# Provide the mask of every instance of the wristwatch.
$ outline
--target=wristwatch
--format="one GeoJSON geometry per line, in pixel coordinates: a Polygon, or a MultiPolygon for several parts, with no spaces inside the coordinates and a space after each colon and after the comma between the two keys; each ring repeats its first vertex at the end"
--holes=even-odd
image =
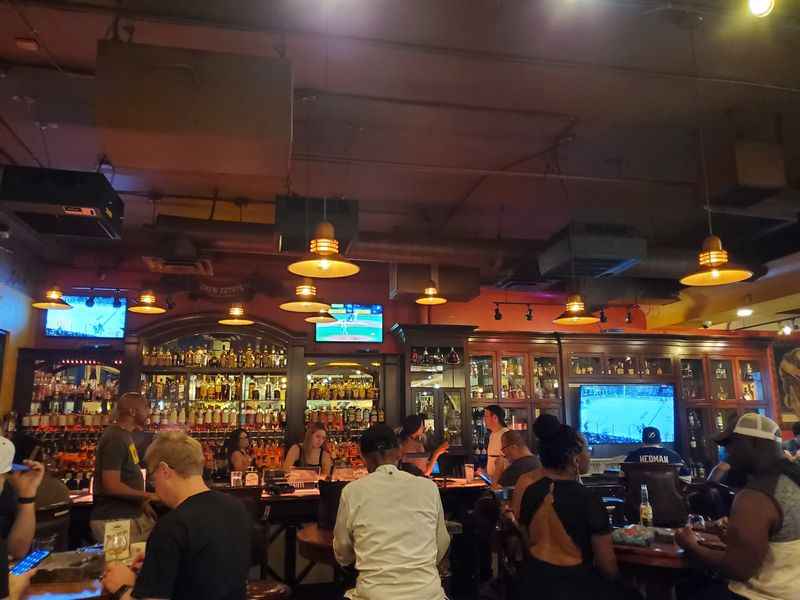
{"type": "Polygon", "coordinates": [[[128,591],[132,589],[130,585],[124,584],[118,588],[118,590],[111,595],[111,600],[120,600],[128,591]]]}

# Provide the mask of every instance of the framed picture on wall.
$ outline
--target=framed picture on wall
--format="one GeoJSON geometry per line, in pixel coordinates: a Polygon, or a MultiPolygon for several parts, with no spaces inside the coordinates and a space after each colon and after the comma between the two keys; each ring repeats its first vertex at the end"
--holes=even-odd
{"type": "Polygon", "coordinates": [[[781,417],[784,425],[786,426],[800,419],[800,342],[775,344],[774,349],[775,363],[781,407],[781,417]]]}

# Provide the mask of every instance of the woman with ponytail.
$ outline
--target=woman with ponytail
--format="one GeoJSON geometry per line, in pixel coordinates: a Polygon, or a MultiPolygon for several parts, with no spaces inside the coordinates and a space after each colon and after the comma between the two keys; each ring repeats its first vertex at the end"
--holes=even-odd
{"type": "Polygon", "coordinates": [[[542,465],[541,477],[527,487],[522,498],[519,522],[528,535],[528,554],[520,589],[529,591],[536,588],[538,597],[544,598],[604,600],[614,598],[625,598],[628,594],[612,581],[618,577],[618,568],[611,538],[611,532],[606,512],[600,500],[580,483],[579,475],[588,471],[589,457],[585,440],[573,428],[560,423],[553,415],[542,415],[535,422],[533,428],[539,442],[539,455],[542,465]]]}

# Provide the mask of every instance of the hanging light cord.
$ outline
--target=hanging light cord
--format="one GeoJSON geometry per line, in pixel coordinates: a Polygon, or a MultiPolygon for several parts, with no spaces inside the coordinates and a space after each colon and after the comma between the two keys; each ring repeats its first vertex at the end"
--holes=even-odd
{"type": "Polygon", "coordinates": [[[701,113],[701,102],[699,84],[699,67],[697,58],[695,38],[695,29],[690,29],[690,45],[694,75],[694,81],[695,103],[697,122],[698,138],[700,165],[700,176],[702,180],[702,188],[704,207],[706,213],[709,231],[709,235],[713,235],[713,231],[711,210],[709,194],[709,187],[707,173],[706,156],[701,113]]]}

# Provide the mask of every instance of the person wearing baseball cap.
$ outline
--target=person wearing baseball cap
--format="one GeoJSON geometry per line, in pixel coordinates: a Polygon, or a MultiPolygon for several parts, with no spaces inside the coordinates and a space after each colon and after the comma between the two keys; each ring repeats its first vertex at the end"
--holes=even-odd
{"type": "Polygon", "coordinates": [[[16,496],[17,509],[10,530],[6,538],[0,538],[0,598],[8,597],[13,600],[20,597],[28,585],[32,573],[20,577],[9,575],[8,557],[19,560],[28,554],[36,529],[35,497],[44,475],[44,466],[40,463],[26,460],[23,464],[14,464],[15,446],[11,441],[0,436],[0,490],[9,482],[16,496]]]}
{"type": "Polygon", "coordinates": [[[676,532],[676,542],[692,556],[727,579],[728,583],[711,585],[695,597],[707,599],[784,599],[799,598],[800,564],[800,466],[786,459],[782,451],[780,427],[767,416],[747,412],[732,423],[713,440],[726,449],[730,467],[747,475],[747,484],[735,497],[728,525],[725,551],[713,550],[700,545],[694,531],[687,527],[676,532]]]}
{"type": "Polygon", "coordinates": [[[684,481],[691,482],[691,472],[680,455],[673,450],[662,446],[661,434],[659,430],[655,427],[648,426],[643,428],[642,433],[643,446],[629,453],[625,458],[625,462],[644,463],[673,464],[679,467],[679,475],[684,481]]]}
{"type": "Polygon", "coordinates": [[[354,565],[358,572],[357,586],[344,595],[351,600],[445,600],[437,565],[444,557],[450,541],[446,528],[442,503],[437,486],[433,481],[401,471],[396,465],[400,457],[399,443],[393,430],[385,424],[374,424],[360,437],[360,451],[369,472],[367,476],[347,484],[342,491],[334,532],[333,548],[336,559],[343,566],[354,565]]]}

